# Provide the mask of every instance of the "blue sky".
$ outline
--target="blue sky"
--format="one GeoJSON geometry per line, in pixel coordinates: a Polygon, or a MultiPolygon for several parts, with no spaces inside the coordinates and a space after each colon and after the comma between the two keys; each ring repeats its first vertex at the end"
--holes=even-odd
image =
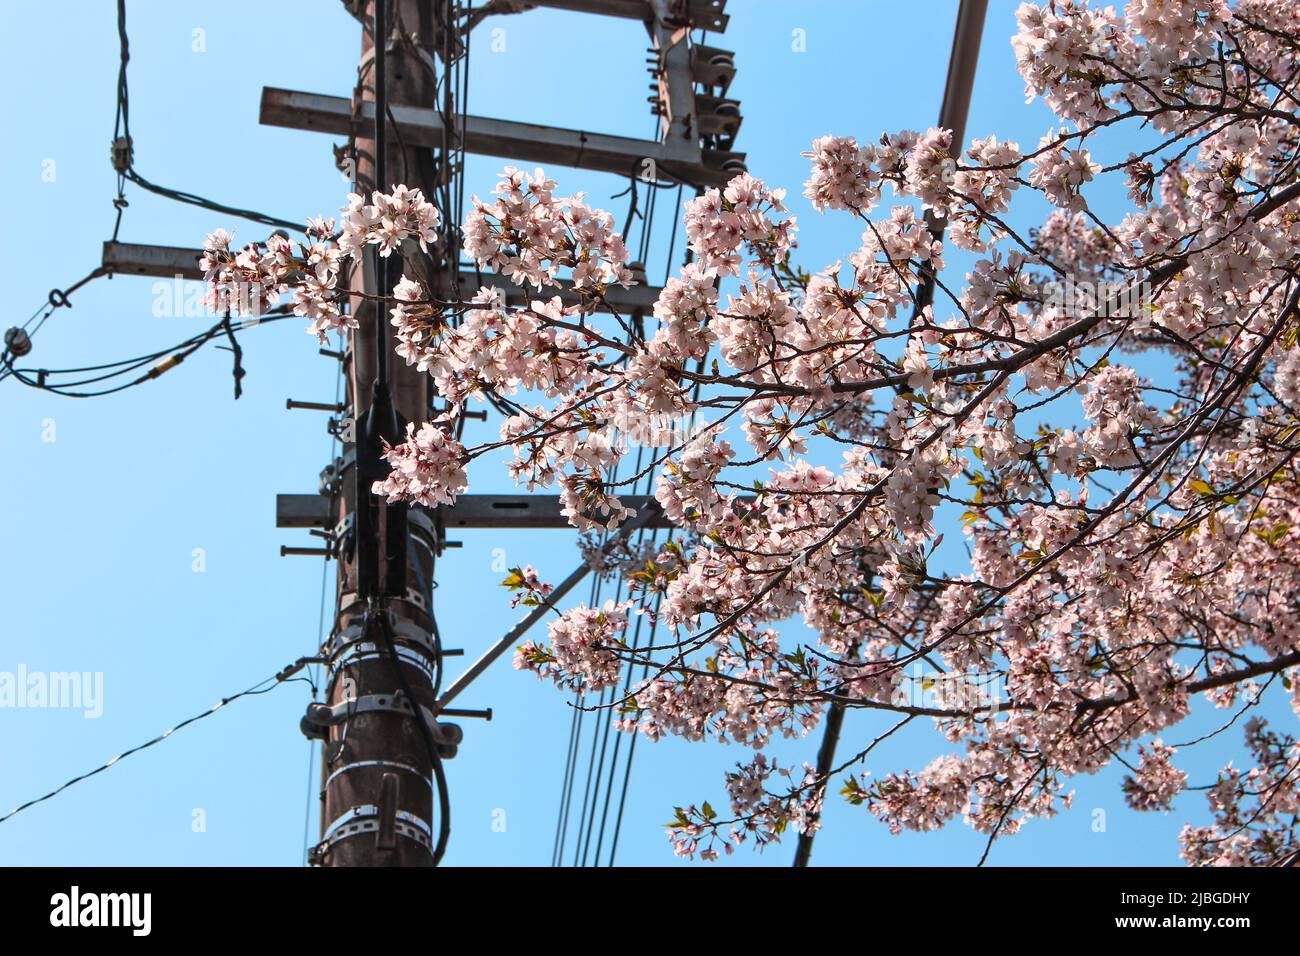
{"type": "MultiPolygon", "coordinates": [[[[0,670],[103,672],[103,715],[94,720],[70,710],[0,708],[0,813],[269,675],[318,644],[322,577],[317,558],[279,558],[279,544],[311,545],[304,533],[274,529],[275,494],[312,491],[331,451],[323,413],[285,410],[285,398],[333,401],[336,371],[295,320],[245,332],[245,397],[232,402],[229,353],[206,349],[154,383],[107,398],[75,401],[0,382],[0,501],[5,502],[0,563],[7,599],[0,635],[0,670]]],[[[349,95],[359,46],[359,27],[340,5],[301,0],[203,5],[130,0],[131,106],[137,168],[152,181],[297,221],[339,208],[347,190],[331,162],[330,137],[257,125],[262,85],[349,95]]],[[[308,745],[297,728],[309,691],[296,683],[244,701],[0,826],[0,864],[300,864],[306,813],[316,805],[308,745]]],[[[735,50],[744,121],[740,139],[752,173],[789,189],[805,266],[815,270],[853,252],[862,229],[847,217],[818,217],[800,196],[809,142],[830,131],[869,139],[899,128],[925,129],[937,119],[956,3],[730,2],[731,29],[708,42],[735,50]]],[[[1,174],[10,188],[8,228],[0,234],[11,324],[21,324],[53,286],[66,287],[94,267],[113,223],[114,176],[109,161],[118,55],[113,4],[50,0],[12,10],[11,37],[58,34],[59,43],[10,43],[1,174]]],[[[502,661],[460,698],[460,706],[494,708],[492,723],[468,722],[459,756],[448,766],[454,818],[447,864],[548,864],[571,716],[565,697],[502,661]]],[[[641,24],[550,10],[486,21],[474,38],[469,106],[473,113],[637,136],[650,134],[641,24]],[[488,30],[503,29],[504,51],[490,52],[488,30]]],[[[1203,797],[1186,794],[1171,816],[1128,812],[1111,771],[1077,781],[1075,809],[996,846],[993,864],[1175,864],[1181,822],[1203,816],[1203,797]],[[1095,810],[1106,811],[1106,831],[1094,832],[1095,810]]],[[[444,642],[473,656],[516,621],[492,565],[497,549],[557,582],[578,563],[571,533],[473,531],[439,564],[437,606],[444,642]]],[[[121,277],[88,284],[42,328],[27,366],[76,367],[147,352],[201,331],[211,320],[155,316],[153,279],[121,277]]],[[[722,772],[749,752],[672,740],[638,744],[618,854],[619,864],[675,865],[662,828],[675,804],[722,799],[722,772]]],[[[973,864],[984,841],[959,823],[938,834],[892,836],[866,813],[831,796],[813,862],[820,864],[973,864]]],[[[1009,42],[1016,2],[991,0],[967,137],[994,133],[1032,146],[1051,123],[1040,103],[1026,107],[1009,42]]],[[[194,246],[215,226],[235,227],[242,241],[265,238],[266,229],[128,188],[123,241],[194,246]]],[[[946,745],[926,726],[882,746],[873,773],[924,765],[946,745]]],[[[619,178],[554,168],[562,190],[581,189],[623,219],[619,178]]],[[[1238,749],[1239,735],[1232,732],[1178,761],[1201,784],[1238,749]]],[[[489,193],[501,158],[470,157],[466,192],[489,193]]],[[[880,733],[883,717],[851,713],[842,749],[880,733]]],[[[744,851],[722,865],[788,865],[794,841],[759,855],[744,851]]],[[[819,735],[775,748],[784,761],[814,760],[819,735]]],[[[471,474],[473,491],[510,490],[506,476],[481,468],[471,474]]],[[[662,278],[668,221],[661,205],[651,278],[662,278]]],[[[1167,739],[1191,739],[1214,716],[1191,720],[1167,739]]],[[[496,428],[470,422],[471,441],[496,428]]]]}

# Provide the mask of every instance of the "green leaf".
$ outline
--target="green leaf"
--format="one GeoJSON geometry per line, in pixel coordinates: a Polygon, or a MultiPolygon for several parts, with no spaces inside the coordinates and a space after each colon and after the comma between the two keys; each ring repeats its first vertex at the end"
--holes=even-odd
{"type": "Polygon", "coordinates": [[[855,777],[847,777],[844,781],[840,794],[846,798],[850,803],[856,806],[860,805],[866,801],[868,795],[866,791],[855,777]]]}

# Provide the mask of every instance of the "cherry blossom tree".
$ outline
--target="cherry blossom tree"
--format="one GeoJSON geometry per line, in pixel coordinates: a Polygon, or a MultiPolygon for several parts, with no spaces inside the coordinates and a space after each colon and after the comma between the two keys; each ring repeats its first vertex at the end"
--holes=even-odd
{"type": "MultiPolygon", "coordinates": [[[[1070,805],[1072,779],[1120,762],[1129,806],[1159,812],[1196,783],[1177,767],[1193,702],[1222,710],[1225,730],[1245,711],[1246,763],[1205,786],[1214,823],[1183,829],[1182,854],[1190,864],[1276,864],[1297,858],[1300,744],[1259,718],[1261,703],[1283,695],[1300,712],[1300,344],[1300,5],[1280,0],[1130,0],[1123,11],[1058,0],[1020,6],[1013,44],[1028,97],[1042,100],[1060,123],[1032,145],[979,137],[963,147],[945,129],[893,132],[869,142],[829,135],[811,144],[805,195],[819,214],[856,217],[862,244],[813,274],[796,264],[797,228],[779,190],[745,173],[694,198],[684,213],[691,260],[661,290],[648,331],[608,307],[608,289],[635,281],[613,219],[545,176],[506,168],[489,202],[474,198],[461,241],[477,264],[536,296],[526,307],[509,307],[491,286],[464,301],[442,301],[409,273],[387,300],[401,358],[427,372],[452,409],[444,419],[411,425],[376,493],[433,507],[455,501],[488,451],[510,449],[509,474],[528,489],[553,489],[593,560],[621,566],[630,585],[616,602],[555,612],[545,639],[520,647],[515,662],[571,692],[617,687],[630,664],[648,675],[617,697],[610,717],[627,733],[731,741],[755,751],[725,776],[729,813],[705,803],[677,808],[668,832],[677,853],[704,857],[816,827],[828,792],[863,807],[894,831],[938,829],[959,815],[990,842],[1070,805]],[[853,744],[830,774],[779,765],[763,748],[775,737],[807,735],[831,705],[876,712],[878,735],[853,744]],[[648,551],[617,537],[634,516],[620,498],[645,475],[678,533],[648,551]],[[873,773],[873,750],[902,726],[931,721],[937,756],[917,769],[873,773]],[[467,447],[456,424],[467,404],[487,398],[508,411],[497,441],[467,447]],[[1053,208],[1036,230],[1014,228],[1011,207],[1036,193],[1053,208]],[[1126,195],[1127,214],[1107,222],[1088,203],[1108,190],[1126,195]],[[943,269],[950,247],[975,259],[959,285],[943,269]],[[638,615],[657,625],[651,645],[628,640],[638,615]],[[642,458],[633,477],[611,478],[635,445],[642,458]],[[687,422],[640,441],[638,427],[687,422]]],[[[224,231],[209,236],[205,261],[213,303],[267,304],[286,294],[318,335],[354,327],[340,275],[369,246],[410,259],[441,243],[441,216],[416,189],[351,197],[340,222],[315,221],[297,246],[281,235],[236,251],[224,231]]],[[[547,587],[528,566],[506,581],[528,603],[546,603],[547,587]]]]}

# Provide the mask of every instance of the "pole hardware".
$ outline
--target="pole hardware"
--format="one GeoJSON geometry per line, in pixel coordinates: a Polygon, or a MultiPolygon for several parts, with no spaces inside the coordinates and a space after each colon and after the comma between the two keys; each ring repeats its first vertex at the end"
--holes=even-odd
{"type": "Polygon", "coordinates": [[[324,786],[327,787],[342,774],[354,770],[375,767],[381,767],[414,776],[424,782],[426,786],[432,787],[432,781],[416,767],[401,762],[385,760],[362,760],[337,767],[326,779],[324,786]]]}
{"type": "Polygon", "coordinates": [[[325,403],[306,401],[302,401],[291,399],[286,399],[286,408],[290,410],[299,409],[325,411],[337,413],[343,412],[347,407],[340,403],[325,403]]]}
{"type": "MultiPolygon", "coordinates": [[[[311,702],[299,725],[303,734],[310,739],[327,740],[329,727],[342,723],[360,714],[377,712],[394,713],[414,718],[415,712],[405,694],[399,693],[368,695],[353,699],[345,699],[332,706],[321,702],[311,702]]],[[[463,732],[458,725],[438,722],[429,708],[421,705],[420,710],[442,757],[447,760],[455,756],[457,746],[463,739],[463,732]]]]}
{"type": "MultiPolygon", "coordinates": [[[[308,863],[314,866],[322,865],[329,851],[339,842],[366,834],[378,834],[381,828],[382,811],[378,805],[368,804],[351,807],[327,827],[322,841],[309,852],[308,863]]],[[[395,836],[415,842],[432,852],[432,828],[429,823],[406,811],[394,810],[392,817],[392,828],[395,836]]]]}
{"type": "Polygon", "coordinates": [[[120,174],[126,173],[133,164],[133,145],[132,140],[128,135],[115,138],[111,145],[111,160],[114,170],[120,174]]]}

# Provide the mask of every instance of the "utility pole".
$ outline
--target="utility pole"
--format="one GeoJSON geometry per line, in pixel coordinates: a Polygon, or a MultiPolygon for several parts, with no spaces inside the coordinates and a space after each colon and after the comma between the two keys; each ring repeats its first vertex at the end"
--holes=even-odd
{"type": "MultiPolygon", "coordinates": [[[[345,354],[348,417],[343,420],[344,454],[333,475],[338,511],[332,539],[338,564],[336,624],[322,654],[330,662],[326,705],[314,705],[303,722],[305,733],[323,738],[321,842],[311,854],[323,866],[434,865],[445,808],[435,809],[441,758],[453,755],[460,730],[436,721],[436,680],[443,654],[432,615],[433,571],[440,538],[430,514],[387,504],[370,493],[370,485],[388,470],[380,458],[380,440],[399,441],[404,422],[426,420],[431,406],[429,376],[391,358],[387,305],[369,297],[388,294],[401,269],[373,256],[353,270],[351,308],[358,321],[345,354]]],[[[396,179],[435,197],[433,155],[429,149],[396,145],[387,112],[405,105],[424,107],[434,102],[437,28],[432,3],[416,0],[366,0],[352,8],[364,25],[359,77],[358,115],[369,105],[383,122],[356,123],[353,167],[358,192],[389,191],[396,179]]]]}
{"type": "MultiPolygon", "coordinates": [[[[380,504],[369,491],[387,469],[375,458],[378,438],[398,439],[398,422],[422,421],[430,410],[429,377],[403,365],[382,373],[388,358],[387,309],[367,297],[389,291],[379,261],[354,272],[352,309],[359,321],[346,354],[351,431],[344,455],[321,482],[338,503],[329,553],[339,559],[337,624],[321,655],[331,662],[327,703],[311,707],[303,731],[324,740],[322,838],[311,860],[324,866],[436,864],[439,826],[447,817],[446,788],[438,782],[442,757],[454,754],[460,728],[437,722],[440,716],[489,716],[490,712],[453,711],[446,705],[536,619],[529,617],[494,645],[439,698],[437,692],[444,656],[431,611],[434,561],[445,544],[443,530],[453,512],[459,525],[537,527],[553,518],[539,501],[519,510],[510,498],[430,510],[380,504]]],[[[650,141],[470,116],[453,100],[450,72],[462,49],[453,4],[440,0],[389,0],[391,19],[371,0],[355,0],[347,6],[363,23],[384,25],[362,47],[360,88],[351,102],[336,97],[268,88],[262,92],[262,123],[347,135],[354,141],[357,184],[367,187],[376,180],[376,159],[388,156],[378,187],[385,191],[398,180],[434,199],[449,177],[460,176],[456,153],[477,152],[627,175],[669,176],[694,186],[723,183],[744,169],[744,155],[731,150],[741,119],[738,102],[725,96],[736,67],[729,51],[691,45],[690,29],[697,24],[716,31],[725,28],[724,0],[536,0],[529,6],[552,6],[584,13],[642,19],[650,36],[651,108],[661,119],[660,137],[650,141]],[[384,141],[357,135],[359,128],[387,129],[384,141]],[[376,90],[375,74],[385,74],[388,83],[376,90]]],[[[406,264],[439,297],[454,300],[463,275],[445,192],[446,244],[429,262],[413,253],[406,264]]],[[[300,507],[303,496],[280,496],[276,523],[288,527],[309,527],[314,506],[300,507]]],[[[609,308],[647,313],[659,291],[649,289],[609,308]]],[[[110,250],[128,261],[170,257],[167,249],[110,250]]],[[[663,520],[651,501],[638,522],[645,527],[663,520]]],[[[565,585],[575,583],[586,571],[580,567],[565,585]]]]}

